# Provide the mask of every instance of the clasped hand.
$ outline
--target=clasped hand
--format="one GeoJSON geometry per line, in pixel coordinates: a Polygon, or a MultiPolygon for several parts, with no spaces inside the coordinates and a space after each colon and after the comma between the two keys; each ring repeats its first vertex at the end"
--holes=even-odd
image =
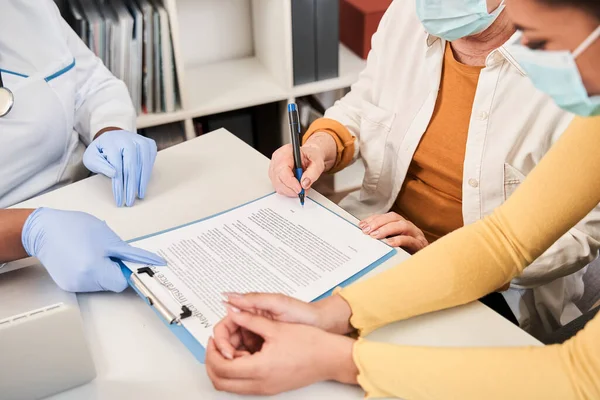
{"type": "Polygon", "coordinates": [[[348,320],[350,315],[349,306],[338,296],[311,305],[282,295],[264,294],[254,294],[242,295],[228,294],[228,315],[214,328],[214,338],[209,341],[206,358],[207,372],[216,389],[241,394],[272,395],[306,386],[323,380],[335,380],[355,385],[358,372],[351,358],[354,340],[342,335],[350,330],[348,320]],[[336,315],[340,318],[328,318],[336,315]]]}

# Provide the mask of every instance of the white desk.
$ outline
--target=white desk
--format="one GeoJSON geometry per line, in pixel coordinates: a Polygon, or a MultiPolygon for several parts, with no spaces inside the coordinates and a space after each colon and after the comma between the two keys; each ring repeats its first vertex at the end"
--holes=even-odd
{"type": "MultiPolygon", "coordinates": [[[[124,239],[131,239],[206,217],[262,196],[272,191],[267,174],[268,160],[226,131],[220,130],[159,153],[146,200],[137,202],[133,208],[118,208],[114,205],[110,181],[104,177],[96,176],[24,203],[23,207],[43,206],[89,212],[104,220],[124,239]]],[[[98,371],[98,377],[93,383],[53,397],[54,400],[117,399],[227,399],[239,397],[214,391],[204,369],[137,295],[131,290],[121,294],[103,293],[78,295],[78,298],[87,334],[98,371]]],[[[467,306],[398,323],[374,333],[371,339],[404,344],[447,346],[508,346],[539,345],[537,341],[478,302],[467,306]]],[[[284,399],[362,399],[361,389],[330,383],[321,383],[305,389],[279,396],[284,399]]],[[[313,198],[351,219],[348,215],[317,193],[310,193],[313,198]]],[[[408,257],[403,252],[379,268],[388,268],[408,257]]]]}

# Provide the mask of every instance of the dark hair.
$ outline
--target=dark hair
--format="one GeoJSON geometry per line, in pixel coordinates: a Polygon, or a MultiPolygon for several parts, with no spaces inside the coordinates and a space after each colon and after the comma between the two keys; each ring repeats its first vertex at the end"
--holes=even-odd
{"type": "Polygon", "coordinates": [[[600,0],[537,0],[543,3],[553,6],[573,7],[585,10],[592,13],[596,18],[600,20],[600,0]]]}

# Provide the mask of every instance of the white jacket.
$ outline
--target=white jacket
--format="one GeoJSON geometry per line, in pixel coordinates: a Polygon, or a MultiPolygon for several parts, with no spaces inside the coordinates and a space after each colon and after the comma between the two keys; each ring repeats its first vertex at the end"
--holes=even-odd
{"type": "MultiPolygon", "coordinates": [[[[340,205],[359,218],[390,210],[401,189],[414,153],[431,119],[439,90],[444,53],[445,41],[427,34],[416,16],[414,1],[395,0],[387,11],[375,36],[367,65],[351,92],[326,112],[326,117],[341,122],[355,137],[355,158],[363,159],[366,169],[362,189],[343,200],[340,205]]],[[[572,115],[559,109],[549,97],[536,90],[505,48],[499,48],[490,54],[481,73],[475,97],[466,148],[463,183],[463,218],[465,224],[470,224],[488,215],[508,198],[539,162],[572,120],[572,115]]],[[[519,278],[514,280],[505,297],[523,327],[536,335],[551,331],[582,314],[574,304],[583,294],[582,269],[597,256],[600,245],[600,211],[596,209],[557,242],[519,278]]]]}
{"type": "Polygon", "coordinates": [[[100,129],[113,126],[135,132],[135,112],[125,85],[111,74],[62,19],[54,2],[50,0],[7,0],[2,2],[0,14],[0,70],[5,86],[13,92],[15,101],[12,111],[0,119],[0,207],[6,207],[72,182],[88,173],[82,166],[82,156],[85,148],[100,129]]]}

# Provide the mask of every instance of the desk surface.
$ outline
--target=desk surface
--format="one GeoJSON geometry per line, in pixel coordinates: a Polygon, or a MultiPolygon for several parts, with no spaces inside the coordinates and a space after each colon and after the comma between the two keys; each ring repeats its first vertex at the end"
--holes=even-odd
{"type": "MultiPolygon", "coordinates": [[[[269,160],[226,131],[220,130],[163,151],[159,153],[146,200],[137,202],[133,209],[118,208],[114,205],[110,180],[99,175],[20,204],[24,207],[43,206],[89,212],[104,220],[123,238],[128,240],[215,214],[264,195],[273,191],[267,174],[269,160]]],[[[239,397],[214,391],[204,369],[161,322],[154,313],[132,290],[120,294],[102,293],[77,295],[86,331],[98,372],[98,378],[90,384],[53,397],[54,400],[108,399],[230,399],[239,397]]],[[[388,326],[371,335],[371,339],[402,344],[442,346],[507,346],[540,345],[536,340],[478,302],[469,305],[412,319],[388,326]]],[[[277,397],[285,399],[362,399],[361,389],[332,383],[322,383],[277,397]]],[[[354,219],[317,193],[310,193],[313,198],[350,220],[354,219]]],[[[377,270],[389,268],[408,257],[407,253],[400,253],[377,270]]]]}

